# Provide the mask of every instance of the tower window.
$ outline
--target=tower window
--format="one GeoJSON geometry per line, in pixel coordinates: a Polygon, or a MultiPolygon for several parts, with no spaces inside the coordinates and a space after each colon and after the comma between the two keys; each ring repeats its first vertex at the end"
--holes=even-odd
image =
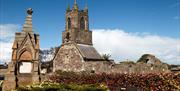
{"type": "Polygon", "coordinates": [[[68,18],[68,29],[71,29],[71,20],[72,19],[68,18]]]}
{"type": "Polygon", "coordinates": [[[83,16],[80,20],[80,28],[81,30],[85,30],[85,21],[83,16]]]}
{"type": "Polygon", "coordinates": [[[70,36],[69,31],[66,35],[66,42],[69,42],[70,38],[70,36]]]}

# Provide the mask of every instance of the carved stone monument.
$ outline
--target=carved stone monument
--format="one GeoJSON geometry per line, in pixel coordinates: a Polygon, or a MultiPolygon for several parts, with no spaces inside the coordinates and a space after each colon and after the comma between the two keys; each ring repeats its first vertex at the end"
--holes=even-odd
{"type": "Polygon", "coordinates": [[[39,35],[32,32],[32,14],[33,12],[31,8],[30,7],[27,11],[27,15],[25,23],[23,27],[22,32],[17,32],[15,35],[15,39],[12,48],[12,60],[9,64],[8,68],[8,72],[6,73],[5,78],[3,85],[3,91],[10,91],[17,88],[19,86],[25,86],[34,83],[39,83],[40,79],[40,74],[39,57],[39,49],[40,51],[39,44],[39,35]]]}

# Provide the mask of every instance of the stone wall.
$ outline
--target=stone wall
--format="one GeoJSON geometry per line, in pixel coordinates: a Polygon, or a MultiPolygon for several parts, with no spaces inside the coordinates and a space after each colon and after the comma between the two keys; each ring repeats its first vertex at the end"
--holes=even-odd
{"type": "Polygon", "coordinates": [[[159,73],[160,72],[161,73],[170,72],[169,68],[168,70],[168,65],[164,64],[158,65],[151,65],[143,63],[136,63],[132,64],[122,63],[120,64],[116,64],[111,66],[111,73],[159,73]]]}
{"type": "Polygon", "coordinates": [[[77,72],[82,71],[86,71],[90,72],[93,71],[97,73],[108,72],[109,68],[109,66],[111,63],[102,59],[103,60],[88,60],[84,59],[82,55],[83,55],[77,47],[78,46],[74,43],[64,43],[60,48],[58,52],[55,56],[53,64],[53,71],[59,70],[66,71],[72,71],[77,72]]]}
{"type": "Polygon", "coordinates": [[[63,44],[56,55],[53,61],[54,61],[53,64],[53,71],[59,70],[68,71],[73,71],[78,72],[76,71],[81,71],[83,66],[83,61],[84,63],[83,59],[75,45],[72,43],[65,43],[67,44],[63,44]]]}
{"type": "Polygon", "coordinates": [[[68,31],[64,31],[62,34],[62,42],[65,43],[71,41],[72,41],[78,44],[85,44],[92,45],[92,31],[77,30],[73,31],[67,30],[68,31]]]}
{"type": "Polygon", "coordinates": [[[110,67],[111,63],[107,61],[101,60],[103,61],[85,61],[84,63],[85,67],[84,65],[84,70],[88,72],[101,73],[106,72],[104,73],[109,73],[110,69],[110,67]]]}
{"type": "Polygon", "coordinates": [[[0,69],[0,76],[5,76],[6,72],[7,72],[7,69],[0,69]]]}
{"type": "Polygon", "coordinates": [[[53,67],[53,71],[59,70],[66,71],[73,71],[75,72],[84,71],[96,73],[104,73],[102,72],[109,73],[147,73],[164,72],[169,72],[168,65],[164,63],[160,63],[162,62],[157,58],[156,57],[151,55],[151,56],[148,55],[147,57],[143,56],[141,57],[144,57],[139,59],[143,60],[142,59],[146,61],[138,61],[137,63],[133,62],[127,62],[129,61],[122,62],[119,64],[114,63],[114,61],[106,61],[102,59],[103,60],[88,60],[84,59],[82,55],[78,49],[76,45],[77,44],[70,42],[72,43],[64,43],[60,48],[56,56],[55,56],[53,67]]]}

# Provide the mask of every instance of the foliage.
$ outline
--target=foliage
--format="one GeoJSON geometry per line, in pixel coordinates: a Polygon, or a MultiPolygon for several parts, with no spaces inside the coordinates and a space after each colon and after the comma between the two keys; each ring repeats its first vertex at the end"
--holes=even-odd
{"type": "Polygon", "coordinates": [[[122,62],[119,63],[130,64],[135,64],[134,61],[124,61],[122,62]]]}
{"type": "Polygon", "coordinates": [[[180,73],[166,73],[162,74],[162,73],[139,74],[104,74],[106,73],[98,74],[91,74],[85,73],[85,74],[70,72],[64,72],[60,71],[58,74],[52,75],[48,79],[52,82],[70,84],[76,84],[80,85],[87,84],[105,84],[111,90],[115,89],[116,88],[132,88],[136,87],[136,89],[150,90],[155,91],[160,90],[169,91],[180,90],[180,73]]]}
{"type": "Polygon", "coordinates": [[[0,79],[0,91],[2,91],[3,80],[2,82],[0,79]]]}
{"type": "Polygon", "coordinates": [[[105,59],[103,60],[107,60],[108,61],[111,56],[110,54],[104,54],[101,56],[105,59]]]}
{"type": "Polygon", "coordinates": [[[57,83],[43,82],[40,84],[35,84],[30,86],[24,87],[22,87],[22,86],[17,89],[17,91],[107,91],[108,89],[104,87],[97,85],[92,84],[86,85],[87,84],[82,85],[72,84],[65,84],[59,83],[59,84],[57,83]]]}

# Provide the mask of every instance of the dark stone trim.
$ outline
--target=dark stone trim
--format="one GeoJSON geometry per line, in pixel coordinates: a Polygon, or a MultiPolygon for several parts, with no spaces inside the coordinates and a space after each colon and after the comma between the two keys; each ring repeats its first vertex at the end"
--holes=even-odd
{"type": "Polygon", "coordinates": [[[86,61],[107,61],[103,59],[96,59],[88,58],[84,57],[83,59],[86,61]]]}

